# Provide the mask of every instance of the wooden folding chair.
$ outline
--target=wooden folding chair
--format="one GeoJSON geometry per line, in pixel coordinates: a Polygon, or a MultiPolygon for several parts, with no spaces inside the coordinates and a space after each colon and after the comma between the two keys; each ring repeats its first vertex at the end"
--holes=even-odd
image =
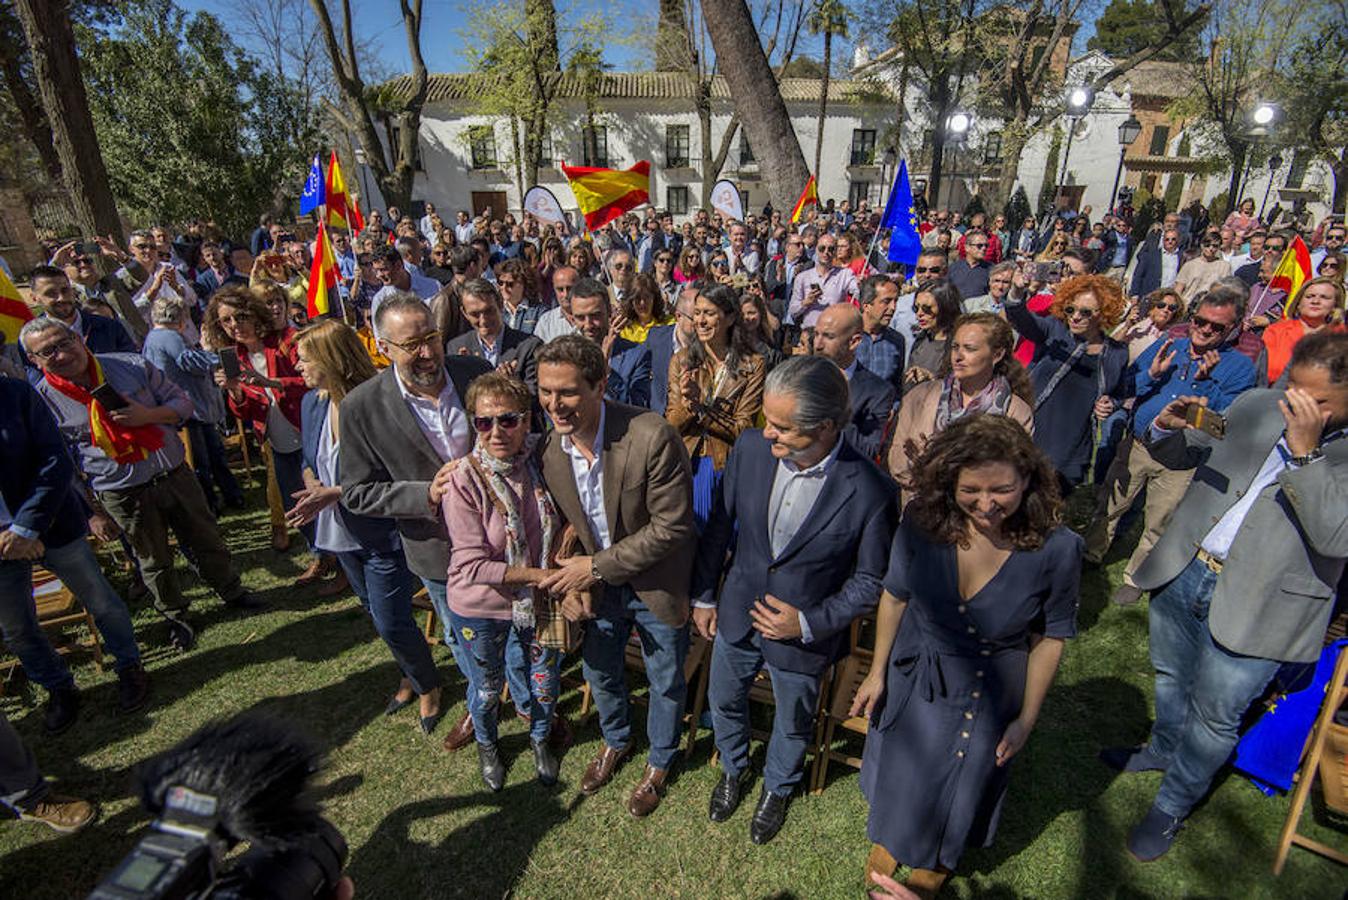
{"type": "Polygon", "coordinates": [[[811,780],[811,793],[822,793],[826,780],[828,767],[831,762],[839,762],[860,770],[861,759],[844,751],[836,750],[832,746],[839,728],[864,738],[868,730],[868,719],[864,716],[849,716],[849,709],[858,687],[870,671],[873,659],[872,652],[858,647],[838,664],[832,688],[832,696],[823,717],[811,780]]]}
{"type": "MultiPolygon", "coordinates": [[[[45,630],[59,631],[59,638],[52,644],[59,654],[66,655],[78,649],[91,650],[96,669],[101,673],[104,668],[104,655],[101,636],[92,615],[66,586],[60,583],[54,574],[39,566],[34,566],[32,578],[34,598],[39,626],[45,630]],[[65,632],[66,626],[84,626],[88,636],[69,639],[65,632]]],[[[16,658],[12,659],[0,666],[4,673],[0,681],[0,696],[19,662],[16,658]]]]}
{"type": "Polygon", "coordinates": [[[426,588],[422,586],[414,594],[412,600],[414,618],[417,611],[424,611],[426,616],[423,633],[427,643],[433,646],[444,643],[436,612],[426,588]]]}
{"type": "Polygon", "coordinates": [[[1289,811],[1280,835],[1272,873],[1280,875],[1292,846],[1296,845],[1348,866],[1347,854],[1298,833],[1298,826],[1318,770],[1326,805],[1337,812],[1348,815],[1348,727],[1334,722],[1335,715],[1348,699],[1348,647],[1344,647],[1340,652],[1308,745],[1308,749],[1298,773],[1289,811]]]}
{"type": "Polygon", "coordinates": [[[178,435],[183,445],[184,451],[184,461],[189,468],[195,469],[194,457],[192,445],[189,432],[185,426],[178,430],[178,435]]]}
{"type": "Polygon", "coordinates": [[[254,475],[247,433],[242,419],[235,417],[235,433],[224,437],[223,442],[226,450],[239,448],[242,458],[245,476],[253,483],[257,483],[254,475]]]}

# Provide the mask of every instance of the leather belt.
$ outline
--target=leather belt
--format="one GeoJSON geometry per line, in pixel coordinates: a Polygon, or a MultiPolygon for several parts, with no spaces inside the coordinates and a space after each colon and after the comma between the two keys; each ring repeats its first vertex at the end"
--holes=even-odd
{"type": "Polygon", "coordinates": [[[1196,557],[1201,562],[1214,574],[1220,574],[1224,565],[1224,560],[1213,555],[1200,547],[1197,551],[1196,557]]]}

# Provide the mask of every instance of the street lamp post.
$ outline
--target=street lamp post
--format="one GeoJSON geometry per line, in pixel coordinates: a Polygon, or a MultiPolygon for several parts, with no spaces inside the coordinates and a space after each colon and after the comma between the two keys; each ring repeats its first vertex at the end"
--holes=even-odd
{"type": "Polygon", "coordinates": [[[1130,113],[1127,119],[1119,126],[1118,133],[1120,148],[1119,160],[1109,202],[1106,210],[1112,215],[1125,160],[1125,156],[1128,149],[1141,133],[1142,125],[1135,115],[1130,113]]]}
{"type": "Polygon", "coordinates": [[[882,157],[881,174],[882,182],[881,186],[880,207],[884,209],[888,201],[889,193],[892,193],[892,182],[897,156],[894,147],[887,147],[884,152],[882,157]],[[886,175],[888,171],[891,187],[886,192],[886,175]]]}
{"type": "Polygon", "coordinates": [[[1228,208],[1232,210],[1239,208],[1240,196],[1247,187],[1252,153],[1249,145],[1268,139],[1282,119],[1282,110],[1278,105],[1267,102],[1261,102],[1251,110],[1248,116],[1249,127],[1246,132],[1247,146],[1244,169],[1237,181],[1228,203],[1228,208]]]}
{"type": "Polygon", "coordinates": [[[1079,86],[1069,89],[1066,99],[1066,108],[1069,119],[1069,133],[1064,155],[1061,174],[1058,180],[1059,194],[1066,180],[1069,160],[1076,127],[1080,121],[1089,111],[1095,98],[1095,93],[1093,89],[1087,86],[1079,86]]]}
{"type": "Polygon", "coordinates": [[[1265,193],[1259,209],[1258,220],[1262,221],[1274,178],[1283,161],[1280,155],[1275,153],[1269,160],[1269,175],[1265,193]]]}
{"type": "MultiPolygon", "coordinates": [[[[966,141],[973,124],[973,114],[963,111],[953,111],[946,120],[946,146],[961,147],[966,141]]],[[[936,199],[936,206],[940,208],[939,195],[936,199]]],[[[951,195],[951,191],[947,189],[947,200],[951,195]]],[[[948,176],[945,180],[949,184],[950,179],[948,176]]]]}

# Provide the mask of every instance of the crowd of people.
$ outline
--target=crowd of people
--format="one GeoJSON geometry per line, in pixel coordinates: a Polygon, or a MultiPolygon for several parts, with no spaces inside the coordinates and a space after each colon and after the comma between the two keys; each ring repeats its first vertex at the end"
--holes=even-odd
{"type": "MultiPolygon", "coordinates": [[[[103,575],[89,539],[123,544],[176,649],[191,650],[197,630],[176,572],[185,563],[241,614],[265,606],[239,577],[216,516],[246,503],[221,437],[238,420],[264,451],[274,548],[284,552],[298,530],[313,555],[299,582],[356,595],[402,673],[385,704],[389,717],[416,703],[419,728],[431,735],[455,703],[413,615],[413,594],[425,590],[466,687],[466,712],[447,727],[446,750],[475,746],[483,784],[498,792],[507,778],[497,725],[505,691],[527,727],[538,782],[555,785],[572,729],[557,710],[563,657],[579,652],[603,742],[578,779],[583,794],[600,792],[636,750],[625,657],[634,630],[650,685],[644,766],[625,803],[635,817],[657,810],[679,762],[690,640],[710,641],[707,699],[722,774],[708,802],[712,822],[729,820],[751,781],[749,694],[760,670],[773,681],[773,726],[748,835],[759,845],[780,832],[812,743],[826,672],[856,647],[859,620],[874,621],[874,663],[851,703],[870,722],[860,780],[870,805],[868,874],[886,886],[899,864],[913,868],[904,891],[932,897],[969,849],[993,840],[1013,760],[1031,737],[1076,621],[1081,565],[1099,565],[1142,493],[1142,534],[1113,602],[1129,606],[1148,593],[1157,718],[1147,746],[1104,749],[1101,759],[1122,771],[1164,770],[1160,792],[1127,839],[1138,859],[1162,857],[1232,751],[1243,716],[1283,662],[1316,659],[1348,554],[1348,358],[1341,219],[1308,234],[1318,272],[1289,301],[1268,280],[1293,235],[1236,212],[1217,228],[1189,209],[1134,237],[1129,216],[1060,209],[1037,220],[927,211],[920,255],[906,273],[886,261],[874,211],[831,202],[794,224],[772,209],[733,222],[699,209],[684,225],[651,208],[581,237],[528,216],[373,212],[363,233],[334,233],[342,308],[306,321],[311,240],[265,216],[247,243],[229,243],[204,224],[132,232],[126,253],[108,238],[60,244],[29,276],[37,316],[6,351],[0,390],[0,566],[4,638],[30,678],[49,693],[43,724],[58,733],[77,721],[81,694],[36,623],[30,577],[35,561],[52,570],[90,610],[116,663],[121,710],[143,707],[150,689],[126,605],[103,575]],[[1077,491],[1096,509],[1082,536],[1065,525],[1065,502],[1077,491]]],[[[72,831],[94,816],[89,803],[48,794],[29,753],[6,723],[0,733],[0,798],[20,816],[72,831]]]]}

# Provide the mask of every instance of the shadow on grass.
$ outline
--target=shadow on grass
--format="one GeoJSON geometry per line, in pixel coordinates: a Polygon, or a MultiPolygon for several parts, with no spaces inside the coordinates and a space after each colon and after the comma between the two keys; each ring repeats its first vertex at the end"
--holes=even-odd
{"type": "MultiPolygon", "coordinates": [[[[556,790],[547,790],[532,780],[509,785],[498,794],[481,791],[458,797],[445,797],[412,802],[392,810],[351,858],[347,870],[361,892],[369,892],[369,896],[507,897],[526,869],[535,846],[550,831],[570,819],[584,799],[579,793],[566,803],[556,790]],[[428,842],[421,836],[427,828],[418,823],[471,809],[481,813],[473,821],[428,842]]],[[[526,764],[527,756],[516,756],[514,765],[526,764]]]]}

